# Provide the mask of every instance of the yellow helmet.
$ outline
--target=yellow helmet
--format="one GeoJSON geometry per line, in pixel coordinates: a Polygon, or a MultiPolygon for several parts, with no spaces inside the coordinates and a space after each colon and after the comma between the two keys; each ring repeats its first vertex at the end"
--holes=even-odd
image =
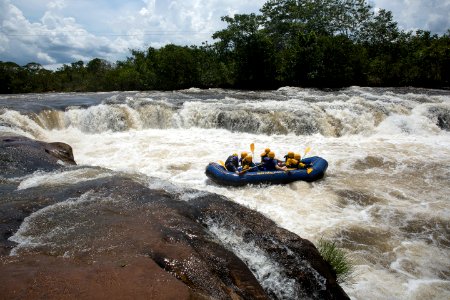
{"type": "Polygon", "coordinates": [[[248,154],[248,153],[244,151],[242,152],[241,153],[241,159],[245,158],[248,154]]]}
{"type": "Polygon", "coordinates": [[[238,156],[238,154],[237,153],[233,153],[232,156],[238,156]]]}
{"type": "Polygon", "coordinates": [[[301,159],[301,155],[297,153],[294,154],[294,159],[299,160],[301,159]]]}
{"type": "Polygon", "coordinates": [[[289,151],[287,155],[289,158],[294,158],[294,152],[290,151],[289,151]]]}
{"type": "Polygon", "coordinates": [[[274,158],[275,157],[275,153],[272,151],[271,150],[268,154],[269,159],[270,158],[274,158]]]}
{"type": "Polygon", "coordinates": [[[271,151],[270,148],[265,148],[265,153],[269,153],[271,151]]]}
{"type": "Polygon", "coordinates": [[[248,155],[245,157],[245,161],[250,162],[252,162],[252,155],[248,155]]]}

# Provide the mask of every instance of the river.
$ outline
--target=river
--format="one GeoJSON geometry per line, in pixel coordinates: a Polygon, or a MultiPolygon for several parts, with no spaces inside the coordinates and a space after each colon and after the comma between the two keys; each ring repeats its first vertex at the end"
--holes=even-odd
{"type": "MultiPolygon", "coordinates": [[[[160,178],[161,188],[188,188],[221,194],[240,204],[261,212],[281,226],[316,244],[322,238],[336,242],[338,246],[349,253],[356,267],[352,280],[342,285],[352,299],[450,299],[450,91],[406,88],[372,88],[354,87],[333,91],[285,87],[274,91],[243,91],[216,89],[205,90],[195,89],[167,92],[54,93],[48,94],[0,95],[0,133],[17,134],[48,142],[65,142],[72,146],[76,162],[81,166],[100,166],[114,171],[160,178]],[[255,143],[255,158],[268,146],[281,158],[290,150],[303,154],[307,147],[311,148],[308,156],[318,155],[326,159],[329,165],[325,178],[312,183],[299,182],[275,186],[264,185],[233,188],[219,186],[209,181],[204,173],[206,165],[211,161],[224,160],[233,152],[250,151],[250,143],[255,143]]],[[[81,168],[71,171],[45,173],[39,172],[20,179],[19,190],[41,185],[63,185],[86,181],[94,177],[109,176],[107,172],[93,172],[91,168],[81,168]]],[[[19,244],[11,251],[14,256],[49,235],[33,228],[39,218],[31,215],[10,239],[19,244]]],[[[218,231],[217,235],[223,240],[233,239],[230,233],[218,231]]]]}

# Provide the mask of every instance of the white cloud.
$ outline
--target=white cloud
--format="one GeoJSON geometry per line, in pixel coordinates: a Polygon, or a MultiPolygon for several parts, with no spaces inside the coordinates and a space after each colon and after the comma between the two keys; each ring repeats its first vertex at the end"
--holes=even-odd
{"type": "Polygon", "coordinates": [[[47,7],[50,9],[63,9],[66,5],[64,1],[65,0],[54,0],[56,1],[52,1],[47,4],[47,7]]]}
{"type": "Polygon", "coordinates": [[[414,31],[418,29],[427,30],[434,33],[443,34],[450,28],[450,0],[398,0],[394,1],[390,0],[374,0],[374,7],[381,8],[392,11],[395,20],[401,29],[408,31],[414,31]]]}
{"type": "Polygon", "coordinates": [[[51,64],[57,63],[56,62],[56,60],[48,55],[47,53],[40,52],[38,53],[37,54],[37,58],[41,61],[45,61],[46,63],[46,65],[51,64]]]}
{"type": "Polygon", "coordinates": [[[178,1],[180,0],[164,1],[152,0],[154,1],[143,1],[143,5],[139,10],[138,14],[130,12],[130,15],[123,15],[110,24],[112,28],[124,28],[128,34],[136,34],[136,28],[140,29],[140,36],[135,36],[134,40],[136,45],[140,40],[141,47],[144,48],[149,46],[156,47],[170,43],[185,45],[198,45],[205,41],[211,42],[213,33],[221,29],[227,25],[220,21],[221,16],[228,15],[232,11],[243,13],[257,12],[267,0],[255,0],[250,3],[245,3],[235,0],[211,0],[207,1],[201,0],[178,1]]]}
{"type": "Polygon", "coordinates": [[[140,15],[142,16],[146,16],[150,15],[150,12],[147,8],[143,7],[139,12],[140,15]]]}
{"type": "Polygon", "coordinates": [[[19,9],[8,1],[0,1],[0,7],[1,11],[0,16],[1,23],[3,24],[0,34],[0,39],[2,43],[0,50],[0,60],[8,60],[24,64],[31,61],[37,62],[42,64],[69,63],[81,59],[86,61],[96,57],[100,57],[110,59],[115,57],[128,50],[128,48],[118,47],[108,39],[104,37],[99,37],[89,32],[72,17],[66,17],[52,10],[47,11],[42,17],[39,22],[31,22],[27,20],[19,9]]]}

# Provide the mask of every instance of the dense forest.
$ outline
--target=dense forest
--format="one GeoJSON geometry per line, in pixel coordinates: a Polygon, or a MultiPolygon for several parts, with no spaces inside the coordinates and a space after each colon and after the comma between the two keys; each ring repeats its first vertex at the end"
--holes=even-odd
{"type": "Polygon", "coordinates": [[[13,93],[63,91],[158,90],[182,89],[192,87],[222,87],[248,89],[265,89],[283,86],[296,86],[326,88],[335,88],[353,85],[366,86],[410,86],[440,88],[450,88],[450,29],[442,36],[434,35],[427,31],[405,32],[399,29],[390,11],[380,10],[375,12],[366,0],[269,0],[262,7],[259,14],[239,14],[221,17],[228,27],[213,34],[214,44],[205,43],[201,46],[181,46],[170,44],[158,49],[150,47],[146,50],[131,50],[131,55],[126,60],[113,63],[97,57],[86,63],[82,61],[66,64],[54,71],[44,69],[40,64],[31,62],[22,67],[12,62],[0,62],[0,93],[13,93]]]}

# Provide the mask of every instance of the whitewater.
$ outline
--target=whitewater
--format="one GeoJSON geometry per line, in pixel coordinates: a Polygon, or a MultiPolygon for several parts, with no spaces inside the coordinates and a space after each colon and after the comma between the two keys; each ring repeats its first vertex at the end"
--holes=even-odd
{"type": "MultiPolygon", "coordinates": [[[[20,181],[18,189],[48,185],[61,186],[108,176],[115,172],[123,172],[145,181],[146,176],[160,179],[158,188],[172,189],[176,187],[220,194],[240,204],[260,212],[281,226],[316,244],[321,239],[333,241],[350,255],[355,265],[354,277],[342,286],[352,299],[450,299],[450,91],[404,88],[373,88],[351,87],[346,89],[327,91],[311,89],[285,87],[272,91],[242,91],[221,89],[169,91],[89,93],[61,93],[0,96],[0,134],[17,134],[48,142],[64,142],[71,145],[79,168],[69,171],[45,173],[41,172],[16,180],[20,181]],[[209,181],[204,173],[207,163],[225,159],[234,152],[249,151],[251,142],[255,144],[255,158],[268,146],[281,158],[290,150],[302,154],[307,147],[311,148],[308,156],[322,156],[330,164],[324,179],[312,183],[296,182],[285,185],[262,185],[233,188],[220,186],[209,181]],[[111,170],[89,168],[96,165],[111,170]]],[[[248,264],[259,265],[260,272],[264,272],[264,258],[232,233],[217,229],[213,233],[248,264]]],[[[41,233],[37,229],[30,233],[34,219],[32,214],[11,239],[19,244],[12,253],[19,256],[21,250],[39,241],[41,233]]],[[[273,272],[270,285],[289,285],[273,272]]],[[[156,184],[149,179],[148,184],[156,184]]]]}

